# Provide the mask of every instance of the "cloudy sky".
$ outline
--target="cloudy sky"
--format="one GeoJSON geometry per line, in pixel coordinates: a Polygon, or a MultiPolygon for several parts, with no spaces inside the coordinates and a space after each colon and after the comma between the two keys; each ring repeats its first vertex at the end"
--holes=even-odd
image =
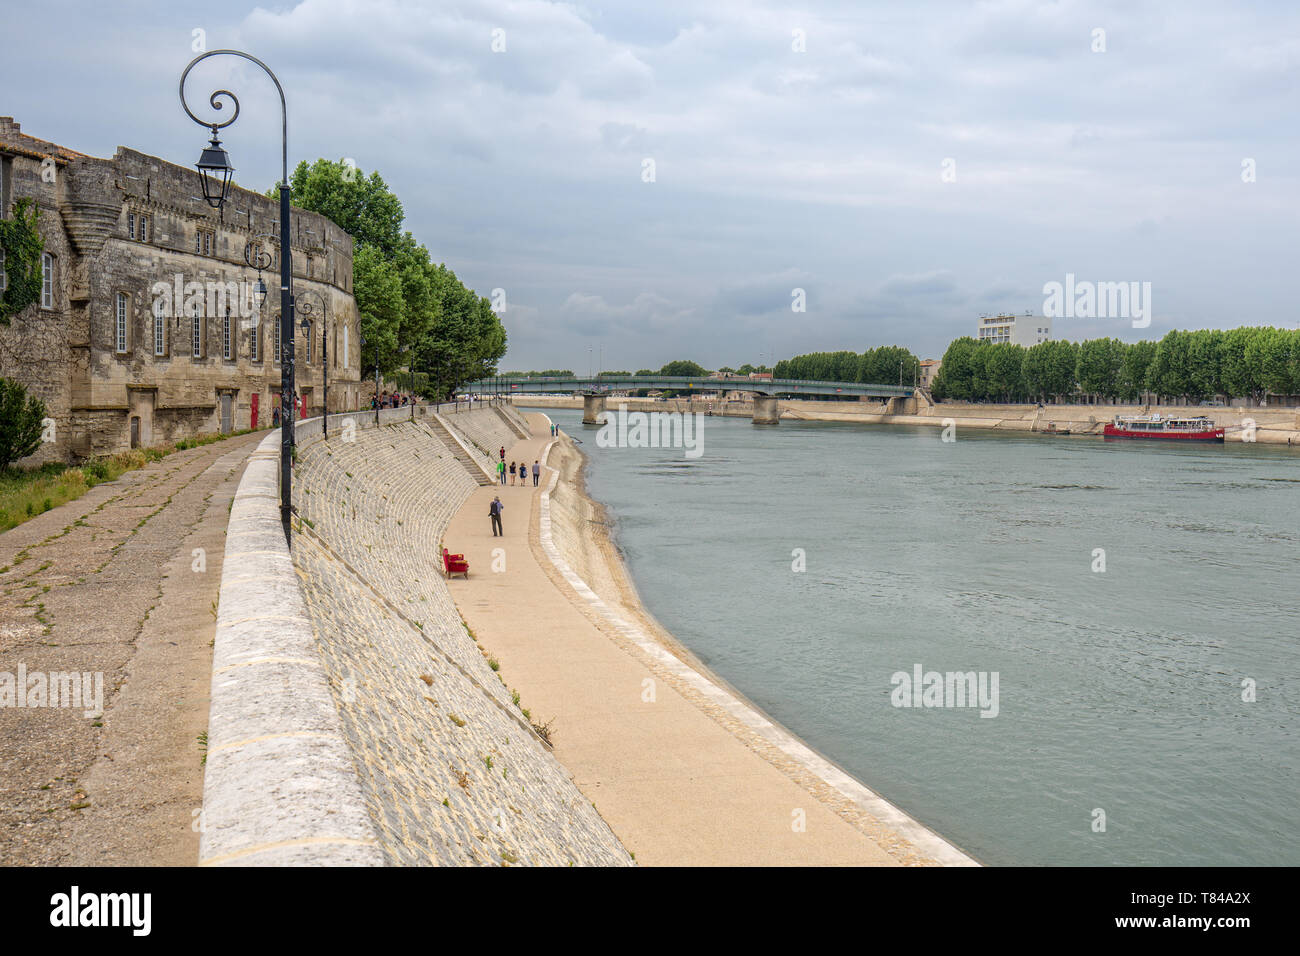
{"type": "MultiPolygon", "coordinates": [[[[291,162],[324,156],[379,170],[404,203],[412,232],[482,295],[504,289],[510,347],[503,368],[589,367],[632,370],[686,357],[715,368],[814,350],[901,344],[931,358],[987,311],[1042,312],[1044,283],[1066,279],[1151,282],[1154,322],[1139,332],[1128,319],[1057,319],[1057,337],[1157,337],[1169,329],[1266,324],[1295,328],[1300,220],[1300,7],[1288,3],[1118,2],[809,2],[798,6],[752,0],[553,3],[540,0],[317,0],[267,5],[49,1],[5,13],[5,74],[0,113],[13,114],[27,132],[100,156],[123,144],[190,166],[205,138],[179,108],[175,85],[201,31],[206,48],[239,47],[267,61],[289,94],[291,162]],[[806,313],[791,311],[793,289],[806,290],[806,313]]],[[[279,109],[268,81],[234,60],[203,65],[190,79],[197,94],[232,83],[244,111],[225,137],[242,184],[263,190],[279,177],[279,109]]]]}

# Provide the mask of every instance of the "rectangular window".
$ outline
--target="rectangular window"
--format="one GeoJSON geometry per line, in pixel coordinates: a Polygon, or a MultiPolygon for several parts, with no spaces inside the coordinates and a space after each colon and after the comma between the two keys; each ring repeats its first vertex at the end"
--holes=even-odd
{"type": "Polygon", "coordinates": [[[165,352],[165,320],[163,305],[159,302],[154,308],[153,329],[153,344],[155,356],[163,356],[165,352]]]}
{"type": "Polygon", "coordinates": [[[348,362],[350,353],[349,348],[349,327],[344,324],[343,333],[343,362],[342,367],[346,370],[348,367],[348,362]]]}
{"type": "Polygon", "coordinates": [[[256,362],[260,361],[260,335],[261,327],[260,318],[253,324],[250,333],[250,357],[251,361],[256,362]]]}
{"type": "Polygon", "coordinates": [[[197,231],[196,233],[195,254],[197,255],[202,253],[202,239],[203,235],[202,231],[197,231]]]}
{"type": "Polygon", "coordinates": [[[41,304],[42,308],[49,309],[54,309],[53,281],[54,277],[54,256],[45,252],[42,256],[42,281],[41,304]]]}
{"type": "Polygon", "coordinates": [[[223,358],[227,360],[232,359],[232,345],[231,322],[231,316],[228,308],[223,318],[223,358]]]}
{"type": "Polygon", "coordinates": [[[127,349],[128,299],[124,293],[117,293],[116,297],[115,350],[119,353],[125,353],[127,349]]]}
{"type": "Polygon", "coordinates": [[[204,232],[204,255],[211,255],[212,251],[212,234],[204,232]]]}
{"type": "Polygon", "coordinates": [[[128,237],[134,239],[136,235],[136,217],[134,213],[128,213],[128,237]]]}
{"type": "Polygon", "coordinates": [[[138,237],[141,242],[147,242],[149,239],[149,234],[148,229],[149,221],[148,216],[142,215],[139,218],[139,233],[138,237]]]}
{"type": "Polygon", "coordinates": [[[200,255],[211,256],[215,245],[215,237],[214,233],[201,229],[196,232],[196,244],[195,253],[200,255]]]}
{"type": "Polygon", "coordinates": [[[281,318],[277,314],[274,324],[274,336],[273,349],[274,363],[281,363],[281,318]]]}
{"type": "Polygon", "coordinates": [[[202,354],[201,349],[201,317],[196,314],[192,319],[192,329],[191,333],[192,341],[192,358],[201,358],[202,354]]]}

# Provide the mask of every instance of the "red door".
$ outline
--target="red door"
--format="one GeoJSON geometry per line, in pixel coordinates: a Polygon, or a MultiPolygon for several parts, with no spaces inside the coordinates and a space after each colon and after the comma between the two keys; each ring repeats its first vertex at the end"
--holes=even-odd
{"type": "Polygon", "coordinates": [[[258,429],[259,400],[260,396],[259,393],[253,392],[250,398],[250,428],[254,430],[258,429]]]}

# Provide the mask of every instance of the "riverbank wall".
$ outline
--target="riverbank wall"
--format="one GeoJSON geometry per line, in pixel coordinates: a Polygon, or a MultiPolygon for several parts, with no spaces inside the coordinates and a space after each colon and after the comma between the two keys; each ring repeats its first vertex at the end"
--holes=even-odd
{"type": "Polygon", "coordinates": [[[448,520],[480,483],[465,448],[486,459],[488,449],[514,443],[522,422],[512,409],[461,406],[403,408],[330,416],[327,440],[319,418],[299,424],[294,493],[295,519],[291,553],[280,528],[277,491],[278,433],[266,437],[249,463],[232,508],[217,619],[200,856],[202,865],[631,865],[631,858],[502,683],[458,612],[442,573],[441,546],[448,520]],[[443,427],[455,432],[459,448],[447,444],[443,427]]]}
{"type": "MultiPolygon", "coordinates": [[[[786,400],[779,400],[782,420],[821,421],[935,427],[974,428],[984,430],[1049,434],[1069,431],[1069,437],[1100,438],[1103,426],[1117,415],[1159,414],[1163,417],[1205,416],[1229,430],[1225,441],[1253,441],[1300,447],[1300,408],[1217,408],[1196,406],[1070,405],[983,404],[950,402],[931,404],[922,399],[905,400],[900,414],[882,402],[786,400]]],[[[608,397],[608,410],[625,403],[629,411],[686,411],[730,417],[750,418],[754,409],[751,401],[723,402],[696,398],[664,400],[608,397]]],[[[581,409],[582,398],[569,396],[511,396],[516,407],[581,409]]]]}

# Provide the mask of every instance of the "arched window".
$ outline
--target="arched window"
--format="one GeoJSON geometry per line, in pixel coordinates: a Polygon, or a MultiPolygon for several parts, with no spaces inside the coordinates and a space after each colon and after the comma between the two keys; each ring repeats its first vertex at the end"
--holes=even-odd
{"type": "Polygon", "coordinates": [[[128,339],[129,297],[125,294],[120,292],[115,295],[115,352],[124,354],[127,350],[128,339]]]}
{"type": "Polygon", "coordinates": [[[45,309],[54,309],[54,275],[55,261],[53,256],[49,253],[42,253],[42,280],[41,307],[45,309]]]}

